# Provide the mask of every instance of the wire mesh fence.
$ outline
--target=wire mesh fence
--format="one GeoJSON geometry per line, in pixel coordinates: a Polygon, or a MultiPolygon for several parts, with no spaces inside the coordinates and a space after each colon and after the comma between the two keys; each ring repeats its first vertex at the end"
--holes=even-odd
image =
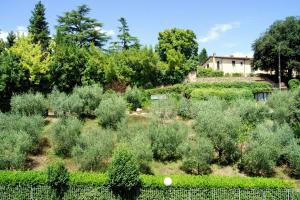
{"type": "MultiPolygon", "coordinates": [[[[184,189],[166,188],[164,189],[144,189],[126,194],[126,199],[143,200],[295,200],[300,199],[300,194],[291,189],[220,189],[216,188],[212,189],[184,189]]],[[[50,197],[53,194],[49,186],[0,186],[0,200],[47,200],[54,199],[50,197]]],[[[116,195],[112,191],[107,188],[99,188],[92,186],[71,186],[64,196],[64,200],[87,200],[91,199],[96,200],[118,200],[123,198],[116,195]]]]}

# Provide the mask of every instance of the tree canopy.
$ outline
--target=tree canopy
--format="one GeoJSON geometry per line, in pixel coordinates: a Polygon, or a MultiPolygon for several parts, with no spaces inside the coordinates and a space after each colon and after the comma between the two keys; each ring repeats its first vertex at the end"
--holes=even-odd
{"type": "Polygon", "coordinates": [[[56,27],[58,32],[66,37],[71,41],[78,43],[80,46],[89,45],[92,43],[97,47],[102,48],[108,40],[109,38],[102,30],[102,23],[98,22],[97,20],[86,16],[90,13],[90,8],[86,5],[80,5],[77,9],[66,13],[58,18],[58,24],[56,27]]]}
{"type": "Polygon", "coordinates": [[[199,55],[199,64],[202,65],[203,65],[205,61],[206,61],[208,57],[207,52],[205,48],[204,47],[199,55]]]}
{"type": "Polygon", "coordinates": [[[254,55],[253,66],[258,69],[274,71],[278,74],[278,68],[279,62],[278,55],[280,54],[281,59],[281,63],[282,73],[288,77],[291,77],[293,70],[300,71],[300,17],[288,17],[284,20],[280,20],[273,23],[261,37],[256,40],[252,46],[254,51],[254,55]]]}
{"type": "Polygon", "coordinates": [[[129,27],[127,21],[124,17],[122,17],[117,21],[119,21],[121,25],[118,27],[119,31],[119,34],[117,36],[119,40],[119,44],[121,45],[122,49],[128,49],[133,47],[138,48],[140,47],[140,45],[137,37],[134,37],[130,35],[129,31],[129,27]]]}

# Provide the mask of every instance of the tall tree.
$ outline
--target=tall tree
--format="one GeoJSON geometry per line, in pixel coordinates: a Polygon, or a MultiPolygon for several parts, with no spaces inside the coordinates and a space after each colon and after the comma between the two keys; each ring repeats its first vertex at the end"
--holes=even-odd
{"type": "Polygon", "coordinates": [[[120,41],[119,42],[122,48],[124,49],[128,49],[133,47],[136,48],[140,48],[140,45],[137,37],[134,37],[130,35],[129,31],[129,27],[127,21],[124,17],[122,17],[118,20],[121,24],[121,25],[119,28],[118,26],[119,32],[121,34],[117,35],[117,36],[120,41]]]}
{"type": "Polygon", "coordinates": [[[202,65],[203,65],[205,61],[206,61],[208,57],[207,52],[205,48],[203,48],[199,56],[199,64],[202,65]]]}
{"type": "Polygon", "coordinates": [[[198,49],[198,44],[196,40],[196,36],[194,32],[192,30],[184,29],[180,29],[175,28],[171,29],[168,29],[164,31],[159,33],[159,38],[158,36],[159,43],[157,49],[158,47],[158,52],[162,61],[167,61],[167,57],[168,51],[172,49],[182,54],[185,58],[187,60],[191,58],[197,59],[198,49]]]}
{"type": "Polygon", "coordinates": [[[285,75],[289,78],[291,77],[293,70],[300,72],[300,17],[287,17],[286,19],[274,22],[261,37],[256,40],[252,46],[254,51],[254,55],[253,66],[260,69],[264,70],[268,70],[275,71],[278,75],[278,69],[279,61],[278,56],[280,53],[281,61],[281,67],[283,75],[285,75]]]}
{"type": "Polygon", "coordinates": [[[1,39],[0,40],[0,55],[3,51],[4,53],[4,49],[5,51],[6,46],[5,42],[1,39]]]}
{"type": "Polygon", "coordinates": [[[16,36],[12,30],[11,33],[10,31],[7,37],[6,47],[9,48],[13,46],[15,44],[16,36]]]}
{"type": "Polygon", "coordinates": [[[44,50],[48,48],[50,39],[50,33],[49,29],[48,24],[45,17],[45,8],[41,1],[38,1],[38,2],[35,6],[34,10],[32,11],[32,15],[30,19],[30,23],[28,27],[28,30],[29,32],[32,36],[33,42],[36,44],[40,43],[43,49],[44,50]]]}
{"type": "Polygon", "coordinates": [[[102,48],[109,39],[109,38],[101,29],[103,25],[95,19],[86,16],[90,13],[90,8],[86,5],[81,5],[75,10],[70,11],[65,13],[64,15],[59,17],[58,20],[59,25],[56,27],[58,32],[71,41],[79,44],[80,46],[89,45],[92,43],[97,47],[102,48]]]}

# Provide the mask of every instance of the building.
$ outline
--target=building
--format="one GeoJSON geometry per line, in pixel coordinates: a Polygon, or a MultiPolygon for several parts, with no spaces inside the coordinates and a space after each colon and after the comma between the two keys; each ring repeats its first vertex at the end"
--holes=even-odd
{"type": "Polygon", "coordinates": [[[251,67],[252,58],[246,57],[241,57],[227,56],[229,57],[223,56],[218,56],[214,55],[209,57],[208,58],[203,65],[203,67],[208,68],[212,68],[213,70],[217,70],[222,71],[226,74],[240,73],[245,76],[257,72],[251,67]]]}

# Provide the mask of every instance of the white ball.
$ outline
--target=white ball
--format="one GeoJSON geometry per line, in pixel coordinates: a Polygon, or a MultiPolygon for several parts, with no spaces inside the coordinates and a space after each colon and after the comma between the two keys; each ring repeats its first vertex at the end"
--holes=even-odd
{"type": "Polygon", "coordinates": [[[172,179],[170,177],[166,177],[164,180],[164,184],[167,186],[170,186],[172,183],[172,179]]]}

